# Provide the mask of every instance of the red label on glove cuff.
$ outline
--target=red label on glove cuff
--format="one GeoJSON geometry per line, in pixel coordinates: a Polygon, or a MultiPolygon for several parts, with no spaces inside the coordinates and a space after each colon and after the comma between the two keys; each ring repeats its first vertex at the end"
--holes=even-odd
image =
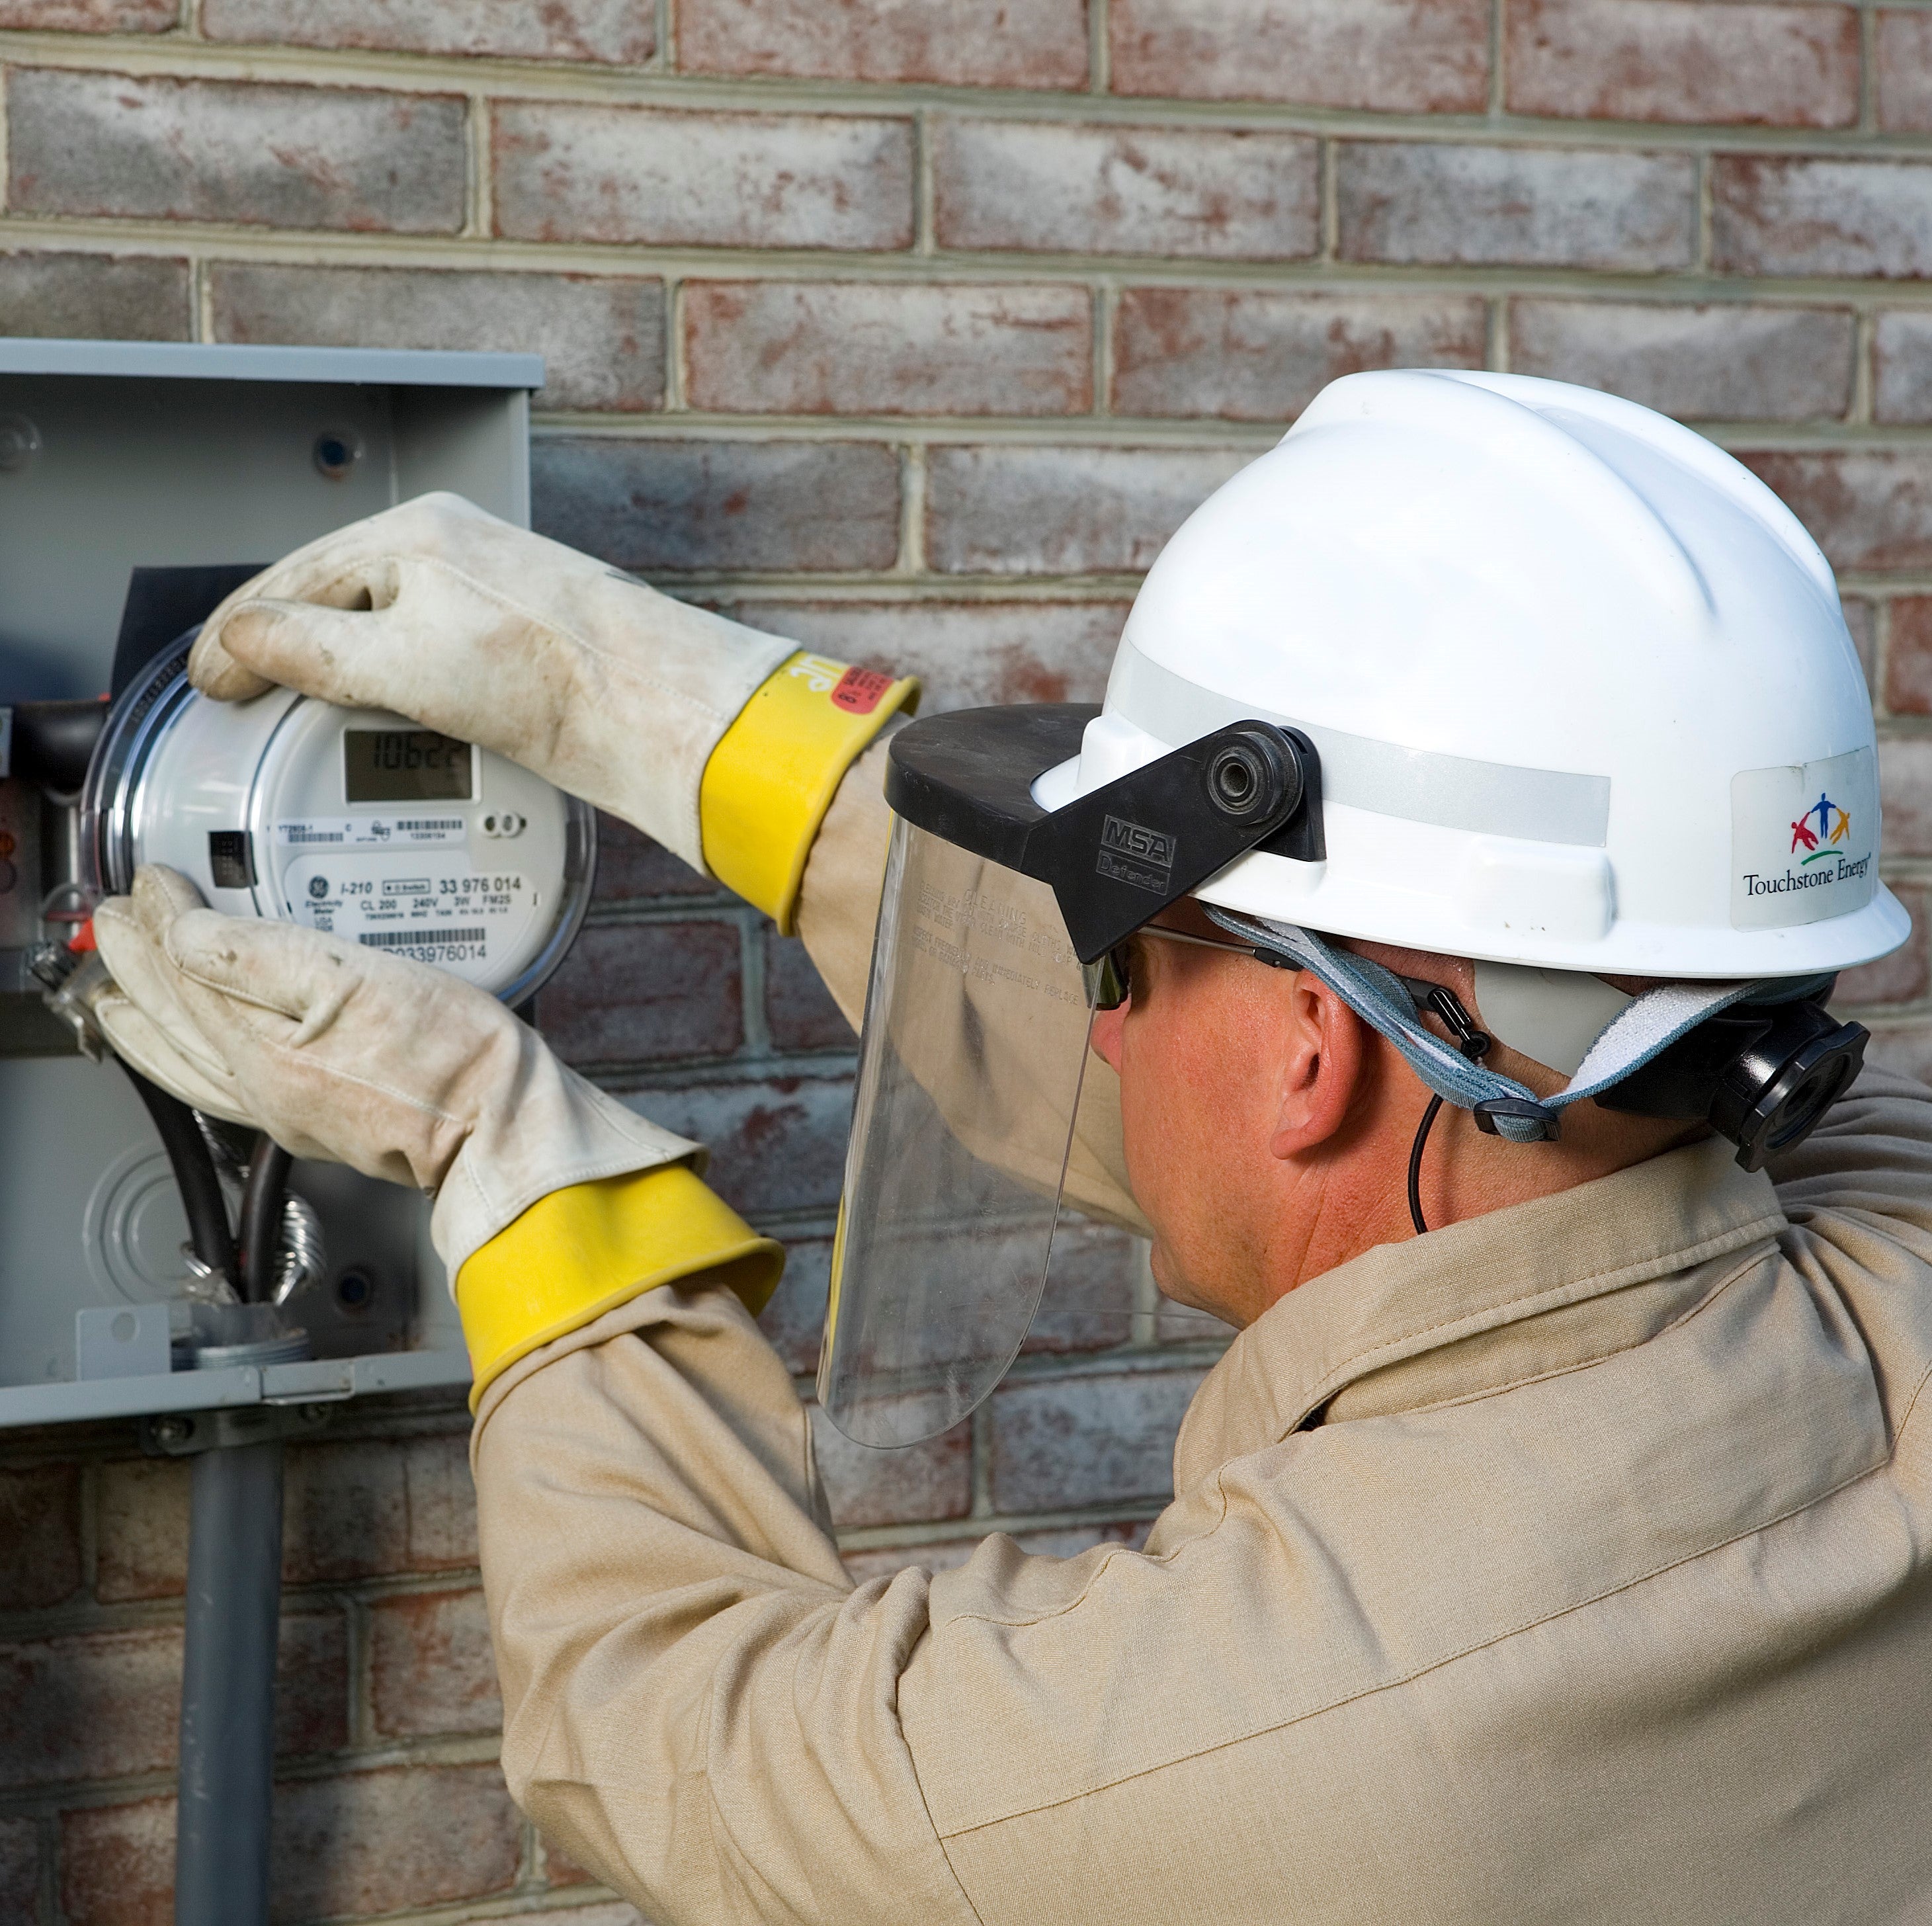
{"type": "Polygon", "coordinates": [[[878,672],[855,667],[848,668],[831,692],[830,699],[835,706],[850,713],[862,716],[872,713],[891,686],[894,678],[878,672]]]}

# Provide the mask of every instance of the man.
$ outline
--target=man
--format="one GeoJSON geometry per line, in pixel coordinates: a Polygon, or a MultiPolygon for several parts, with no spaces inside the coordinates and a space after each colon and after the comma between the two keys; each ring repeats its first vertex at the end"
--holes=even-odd
{"type": "Polygon", "coordinates": [[[478,1367],[474,1465],[512,1790],[549,1835],[660,1921],[1896,1920],[1932,1911],[1932,1094],[1869,1072],[1839,1102],[1858,1042],[1816,1010],[1832,972],[1896,945],[1904,919],[1879,885],[1870,712],[1821,556],[1772,496],[1717,450],[1640,409],[1545,382],[1404,374],[1341,382],[1176,537],[1138,600],[1102,715],[985,711],[877,734],[902,692],[836,704],[782,650],[448,504],[400,509],[295,556],[216,614],[194,664],[202,687],[235,699],[275,679],[488,742],[639,823],[796,926],[854,1014],[885,874],[826,1378],[827,1408],[856,1435],[908,1434],[985,1394],[1030,1308],[976,1288],[970,1266],[1036,1236],[1058,1168],[1082,1208],[1147,1220],[1162,1288],[1244,1327],[1183,1425],[1172,1502],[1143,1550],[1033,1558],[996,1537],[962,1570],[849,1586],[826,1528],[803,1412],[746,1311],[770,1286],[776,1255],[701,1186],[696,1156],[570,1076],[507,1013],[452,979],[289,927],[217,917],[161,872],[98,914],[108,1034],[147,1072],[282,1141],[424,1186],[478,1367]],[[1816,782],[1852,824],[1828,881],[1806,882],[1782,844],[1816,782]]]}

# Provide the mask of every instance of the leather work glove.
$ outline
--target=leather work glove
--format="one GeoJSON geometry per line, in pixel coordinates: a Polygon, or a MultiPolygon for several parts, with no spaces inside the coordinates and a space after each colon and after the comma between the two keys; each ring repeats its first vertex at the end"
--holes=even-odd
{"type": "Polygon", "coordinates": [[[918,685],[839,664],[662,595],[620,571],[495,518],[454,494],[432,493],[335,532],[298,550],[226,598],[204,625],[188,665],[194,686],[218,700],[247,700],[277,682],[346,706],[392,710],[440,732],[485,746],[632,824],[772,915],[790,934],[806,859],[844,771],[892,715],[915,698],[918,685]]]}
{"type": "Polygon", "coordinates": [[[432,1195],[431,1238],[448,1271],[470,1348],[478,1393],[514,1360],[656,1284],[713,1271],[757,1310],[771,1294],[783,1262],[778,1246],[756,1235],[699,1180],[704,1148],[643,1120],[560,1064],[536,1034],[493,998],[445,971],[288,923],[224,916],[203,907],[192,883],[167,868],[143,867],[129,897],[107,899],[94,913],[94,940],[112,981],[88,998],[104,1036],[130,1066],[196,1107],[262,1129],[296,1156],[340,1163],[432,1195]]]}

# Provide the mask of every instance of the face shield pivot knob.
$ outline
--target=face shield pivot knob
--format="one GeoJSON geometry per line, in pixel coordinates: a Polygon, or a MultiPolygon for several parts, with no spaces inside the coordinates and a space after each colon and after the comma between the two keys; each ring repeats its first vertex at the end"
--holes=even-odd
{"type": "Polygon", "coordinates": [[[1857,1024],[1837,1022],[1816,1004],[1807,1001],[1774,1007],[1768,1027],[1722,1071],[1708,1114],[1713,1128],[1738,1145],[1737,1162],[1747,1171],[1759,1171],[1769,1157],[1802,1144],[1858,1074],[1870,1033],[1857,1024]]]}
{"type": "Polygon", "coordinates": [[[1232,730],[1208,765],[1207,782],[1210,799],[1222,814],[1235,823],[1274,825],[1287,817],[1301,802],[1303,775],[1286,737],[1273,728],[1241,727],[1232,730]]]}

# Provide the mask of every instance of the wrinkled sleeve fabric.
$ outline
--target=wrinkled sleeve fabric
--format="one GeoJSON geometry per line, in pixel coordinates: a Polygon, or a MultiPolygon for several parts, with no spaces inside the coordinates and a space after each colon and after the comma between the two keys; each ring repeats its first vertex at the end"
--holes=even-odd
{"type": "Polygon", "coordinates": [[[838,1561],[814,1467],[808,1422],[782,1363],[729,1291],[664,1287],[633,1300],[507,1370],[484,1396],[472,1444],[484,1585],[506,1705],[502,1764],[513,1794],[550,1840],[633,1900],[657,1926],[919,1922],[924,1926],[975,1921],[934,1833],[898,1720],[898,1679],[927,1629],[927,1574],[912,1570],[854,1590],[838,1561]]]}

